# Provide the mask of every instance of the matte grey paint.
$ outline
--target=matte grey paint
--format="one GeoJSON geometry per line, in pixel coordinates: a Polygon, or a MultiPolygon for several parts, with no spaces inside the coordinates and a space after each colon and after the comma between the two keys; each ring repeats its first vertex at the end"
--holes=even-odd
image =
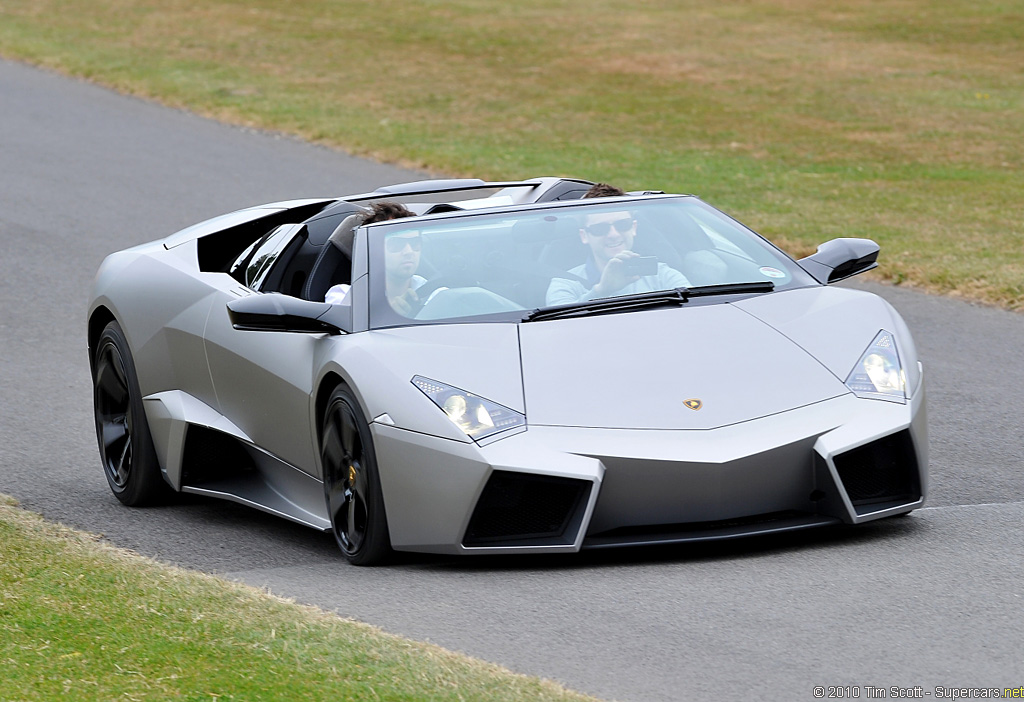
{"type": "Polygon", "coordinates": [[[911,393],[916,392],[921,382],[916,348],[911,335],[900,315],[882,298],[864,291],[835,287],[818,287],[781,292],[772,296],[752,297],[738,302],[734,305],[761,320],[797,344],[825,366],[839,379],[845,380],[877,332],[883,328],[895,333],[904,370],[907,374],[911,393]]]}
{"type": "MultiPolygon", "coordinates": [[[[196,237],[216,230],[216,223],[174,235],[171,249],[158,241],[109,256],[98,272],[90,312],[103,305],[122,323],[133,353],[162,468],[175,488],[231,499],[321,529],[326,525],[317,438],[316,391],[331,373],[352,387],[371,423],[393,547],[446,553],[579,550],[588,534],[622,526],[720,520],[808,506],[812,489],[826,489],[822,518],[855,523],[913,509],[923,500],[877,514],[856,514],[837,479],[832,456],[907,427],[918,449],[922,487],[926,487],[927,445],[923,394],[914,347],[903,322],[889,306],[871,294],[817,287],[714,304],[526,324],[507,323],[424,325],[338,335],[237,330],[231,324],[226,304],[254,293],[226,274],[197,271],[196,237]],[[497,469],[577,478],[594,484],[579,530],[565,546],[464,548],[461,537],[489,474],[497,469]],[[526,413],[528,429],[477,445],[409,381],[420,374],[526,413]],[[182,486],[181,448],[189,425],[205,426],[237,438],[256,459],[256,473],[218,485],[182,486]],[[842,383],[876,333],[883,328],[893,332],[914,394],[907,404],[855,398],[842,383]],[[696,412],[681,405],[686,398],[700,398],[705,406],[696,412]],[[814,451],[829,470],[815,468],[814,451]]],[[[365,228],[356,233],[353,330],[366,329],[365,228]]]]}
{"type": "MultiPolygon", "coordinates": [[[[531,424],[609,428],[662,429],[712,429],[800,407],[849,392],[840,380],[812,357],[770,327],[727,303],[524,324],[521,328],[524,385],[527,390],[527,415],[531,424]],[[703,400],[700,411],[688,410],[682,402],[691,398],[703,400]]],[[[782,295],[776,298],[776,305],[787,305],[782,295]]]]}

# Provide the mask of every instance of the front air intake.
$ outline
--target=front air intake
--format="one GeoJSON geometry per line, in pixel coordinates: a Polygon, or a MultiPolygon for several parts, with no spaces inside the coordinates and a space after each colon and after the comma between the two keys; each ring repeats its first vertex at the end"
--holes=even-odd
{"type": "Polygon", "coordinates": [[[884,507],[889,503],[907,503],[919,500],[921,495],[916,454],[909,431],[905,430],[835,456],[834,461],[837,471],[851,502],[858,514],[868,513],[884,507]]]}
{"type": "Polygon", "coordinates": [[[493,471],[478,501],[463,540],[463,545],[469,547],[568,545],[574,543],[592,485],[591,481],[505,471],[493,471]]]}

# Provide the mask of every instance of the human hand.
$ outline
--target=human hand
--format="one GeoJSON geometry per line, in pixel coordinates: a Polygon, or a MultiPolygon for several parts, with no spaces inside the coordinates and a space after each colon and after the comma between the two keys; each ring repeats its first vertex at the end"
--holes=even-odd
{"type": "Polygon", "coordinates": [[[393,309],[400,314],[407,317],[412,317],[415,309],[418,305],[419,299],[414,289],[409,289],[401,295],[389,297],[388,300],[393,309]]]}
{"type": "Polygon", "coordinates": [[[641,277],[629,272],[626,262],[631,258],[640,257],[635,251],[625,250],[610,259],[603,272],[600,281],[593,289],[596,296],[606,296],[611,295],[639,279],[641,277]]]}

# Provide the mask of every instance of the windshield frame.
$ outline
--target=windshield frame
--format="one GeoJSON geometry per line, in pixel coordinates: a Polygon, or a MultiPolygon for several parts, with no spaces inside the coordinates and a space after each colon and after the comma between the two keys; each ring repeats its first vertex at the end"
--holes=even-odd
{"type": "MultiPolygon", "coordinates": [[[[653,203],[684,203],[700,216],[740,235],[740,247],[730,238],[734,248],[745,252],[750,250],[770,257],[785,270],[787,280],[781,285],[776,285],[775,292],[804,287],[821,286],[790,255],[756,232],[727,214],[691,195],[665,194],[650,194],[505,206],[471,211],[455,211],[387,221],[364,225],[368,271],[368,327],[374,329],[426,325],[480,323],[519,323],[532,312],[551,305],[541,304],[525,307],[518,301],[515,308],[479,314],[428,319],[403,316],[395,311],[387,301],[383,260],[384,238],[405,231],[415,230],[421,234],[437,236],[449,223],[453,231],[460,228],[460,222],[470,218],[483,232],[488,228],[506,228],[509,235],[517,222],[508,223],[521,215],[523,220],[559,217],[565,218],[567,207],[575,219],[592,208],[609,210],[651,207],[653,203]]],[[[700,304],[720,304],[735,300],[737,296],[730,295],[719,298],[702,299],[700,304]]],[[[420,289],[432,292],[429,285],[435,281],[429,274],[433,271],[420,269],[427,279],[420,289]]],[[[421,241],[422,251],[428,250],[429,242],[425,236],[421,241]]],[[[769,292],[753,292],[749,295],[773,294],[769,292]]],[[[569,277],[573,277],[570,272],[560,268],[569,277]]]]}

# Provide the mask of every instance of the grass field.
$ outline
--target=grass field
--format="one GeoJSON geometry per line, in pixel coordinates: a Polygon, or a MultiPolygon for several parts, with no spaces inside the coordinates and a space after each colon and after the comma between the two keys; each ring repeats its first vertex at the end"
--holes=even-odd
{"type": "Polygon", "coordinates": [[[453,701],[509,702],[518,701],[583,702],[594,699],[566,691],[554,683],[524,676],[432,646],[390,636],[374,628],[277,598],[255,589],[163,565],[100,543],[97,538],[46,522],[0,494],[0,700],[238,700],[453,701]]]}
{"type": "Polygon", "coordinates": [[[366,155],[448,174],[497,178],[572,175],[638,188],[693,192],[728,211],[800,256],[832,236],[867,236],[882,244],[880,277],[1019,310],[1024,308],[1024,8],[1020,0],[858,0],[838,5],[827,0],[747,0],[735,3],[647,0],[625,6],[612,1],[500,0],[208,0],[0,0],[0,55],[28,61],[230,121],[286,131],[366,155]]]}

